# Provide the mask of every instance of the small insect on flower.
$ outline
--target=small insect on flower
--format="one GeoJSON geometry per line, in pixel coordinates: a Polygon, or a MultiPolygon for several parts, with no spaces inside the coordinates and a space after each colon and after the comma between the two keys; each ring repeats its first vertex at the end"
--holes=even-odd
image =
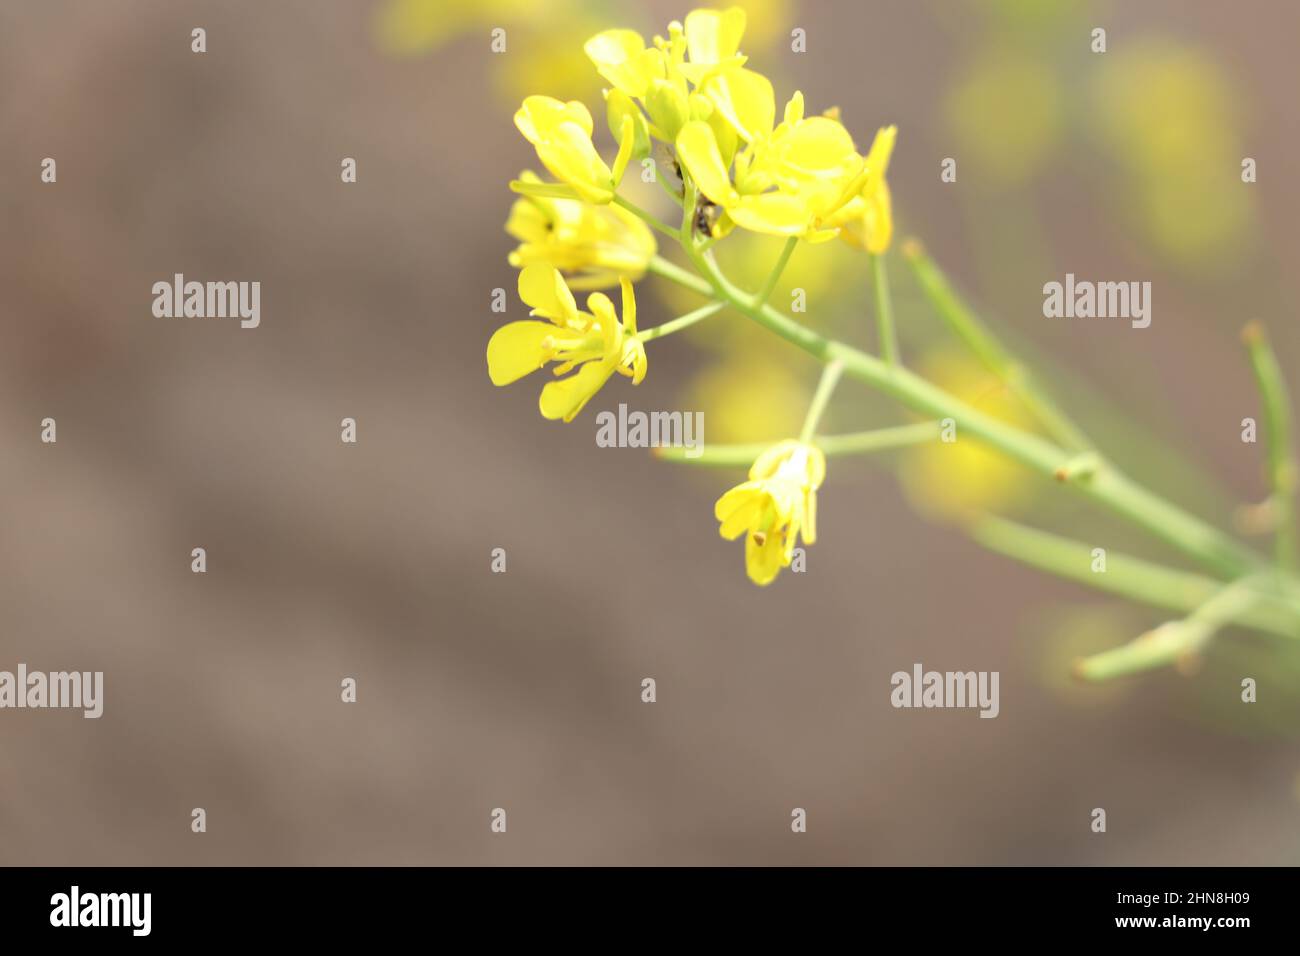
{"type": "Polygon", "coordinates": [[[816,492],[825,478],[825,458],[818,448],[800,441],[785,440],[762,452],[749,471],[749,480],[727,491],[715,504],[715,517],[721,522],[720,534],[727,541],[746,534],[745,556],[748,576],[757,585],[767,585],[775,579],[782,568],[790,565],[796,540],[800,535],[806,544],[814,544],[816,536],[816,492]]]}
{"type": "Polygon", "coordinates": [[[498,329],[487,344],[487,359],[490,378],[496,386],[508,385],[553,361],[558,363],[553,373],[568,376],[545,384],[540,395],[540,410],[545,418],[571,421],[616,371],[631,378],[638,385],[646,375],[647,363],[644,347],[637,337],[635,300],[631,281],[621,277],[623,319],[620,323],[611,300],[601,292],[592,293],[587,300],[588,311],[580,311],[560,271],[547,265],[529,265],[519,273],[519,297],[533,309],[530,314],[548,321],[525,320],[513,322],[498,329]]]}

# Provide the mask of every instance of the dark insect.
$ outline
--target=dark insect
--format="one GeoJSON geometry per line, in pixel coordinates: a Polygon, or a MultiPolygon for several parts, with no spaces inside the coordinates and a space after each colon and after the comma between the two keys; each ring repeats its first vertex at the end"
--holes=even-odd
{"type": "Polygon", "coordinates": [[[721,208],[716,204],[702,197],[697,204],[694,222],[694,228],[699,234],[711,238],[713,234],[713,227],[721,213],[721,208]]]}

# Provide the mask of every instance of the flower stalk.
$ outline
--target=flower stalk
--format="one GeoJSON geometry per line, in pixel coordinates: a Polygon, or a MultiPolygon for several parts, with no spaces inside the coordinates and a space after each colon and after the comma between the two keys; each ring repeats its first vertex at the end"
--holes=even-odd
{"type": "Polygon", "coordinates": [[[1275,545],[1277,560],[1284,568],[1295,569],[1297,561],[1297,535],[1295,501],[1298,471],[1293,449],[1289,396],[1279,364],[1262,327],[1257,323],[1250,323],[1242,333],[1261,398],[1268,472],[1271,488],[1270,506],[1275,530],[1275,545]]]}
{"type": "Polygon", "coordinates": [[[892,302],[883,254],[867,253],[870,263],[877,321],[878,339],[881,356],[887,365],[895,365],[899,360],[899,356],[892,302]]]}
{"type": "MultiPolygon", "coordinates": [[[[821,450],[827,458],[870,454],[910,447],[936,440],[939,436],[941,428],[937,422],[916,424],[833,435],[815,435],[807,441],[821,450]]],[[[692,449],[682,447],[662,446],[653,450],[656,456],[665,460],[706,467],[728,468],[748,467],[757,456],[770,446],[770,442],[739,444],[705,445],[701,453],[685,454],[692,449]]]]}

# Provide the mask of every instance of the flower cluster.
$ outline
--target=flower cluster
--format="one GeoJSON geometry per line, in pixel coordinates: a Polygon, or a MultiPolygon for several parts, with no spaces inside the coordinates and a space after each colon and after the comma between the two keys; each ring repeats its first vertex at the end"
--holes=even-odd
{"type": "Polygon", "coordinates": [[[888,245],[892,224],[885,175],[895,136],[894,127],[881,130],[866,158],[858,153],[852,137],[833,110],[819,116],[806,116],[803,94],[796,92],[785,106],[781,123],[776,124],[776,100],[771,80],[750,68],[739,48],[746,22],[743,9],[691,11],[684,24],[670,23],[668,39],[656,36],[650,46],[634,31],[618,29],[597,34],[585,46],[600,75],[613,85],[606,98],[611,127],[626,133],[630,121],[632,156],[648,151],[651,138],[673,145],[677,162],[721,214],[710,228],[716,237],[736,226],[761,233],[819,241],[839,236],[878,252],[888,245]]]}
{"type": "MultiPolygon", "coordinates": [[[[491,337],[486,354],[492,383],[505,386],[552,362],[557,378],[543,386],[539,405],[545,418],[571,421],[616,372],[639,384],[648,367],[644,341],[697,320],[688,315],[649,333],[638,333],[632,284],[653,268],[664,272],[652,226],[681,240],[688,256],[737,229],[815,243],[838,237],[873,254],[883,253],[891,241],[892,217],[886,173],[896,134],[893,127],[881,129],[863,156],[835,110],[807,116],[803,94],[794,92],[778,120],[773,82],[750,67],[740,48],[746,25],[746,12],[737,6],[726,10],[696,9],[649,42],[634,30],[610,29],[589,38],[583,49],[606,83],[604,118],[618,150],[608,164],[594,142],[595,121],[585,104],[541,95],[527,96],[513,117],[516,128],[532,146],[550,181],[527,169],[510,186],[518,195],[505,228],[519,243],[508,259],[519,270],[519,292],[534,318],[505,325],[491,337]],[[666,226],[619,195],[624,175],[633,160],[652,170],[666,162],[661,182],[682,208],[684,229],[666,226]],[[593,291],[580,311],[572,290],[596,290],[617,284],[622,288],[622,320],[605,294],[593,291]]],[[[715,511],[728,541],[745,534],[747,567],[751,580],[766,585],[790,562],[796,541],[815,539],[815,494],[826,473],[823,453],[806,441],[782,441],[758,456],[746,482],[721,496],[715,511]]]]}

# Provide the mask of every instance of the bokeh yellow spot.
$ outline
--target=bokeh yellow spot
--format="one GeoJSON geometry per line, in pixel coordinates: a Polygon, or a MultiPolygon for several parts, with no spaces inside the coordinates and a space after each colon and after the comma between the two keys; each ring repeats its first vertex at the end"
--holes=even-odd
{"type": "MultiPolygon", "coordinates": [[[[900,472],[904,491],[910,503],[926,516],[942,520],[957,520],[975,511],[1001,512],[1025,500],[1033,487],[1029,474],[1014,461],[963,432],[958,421],[955,442],[937,441],[914,447],[902,456],[900,472]]],[[[1032,429],[1033,421],[1022,403],[1003,384],[974,359],[958,351],[942,350],[926,355],[916,367],[921,375],[983,412],[1017,427],[1032,429]]]]}

